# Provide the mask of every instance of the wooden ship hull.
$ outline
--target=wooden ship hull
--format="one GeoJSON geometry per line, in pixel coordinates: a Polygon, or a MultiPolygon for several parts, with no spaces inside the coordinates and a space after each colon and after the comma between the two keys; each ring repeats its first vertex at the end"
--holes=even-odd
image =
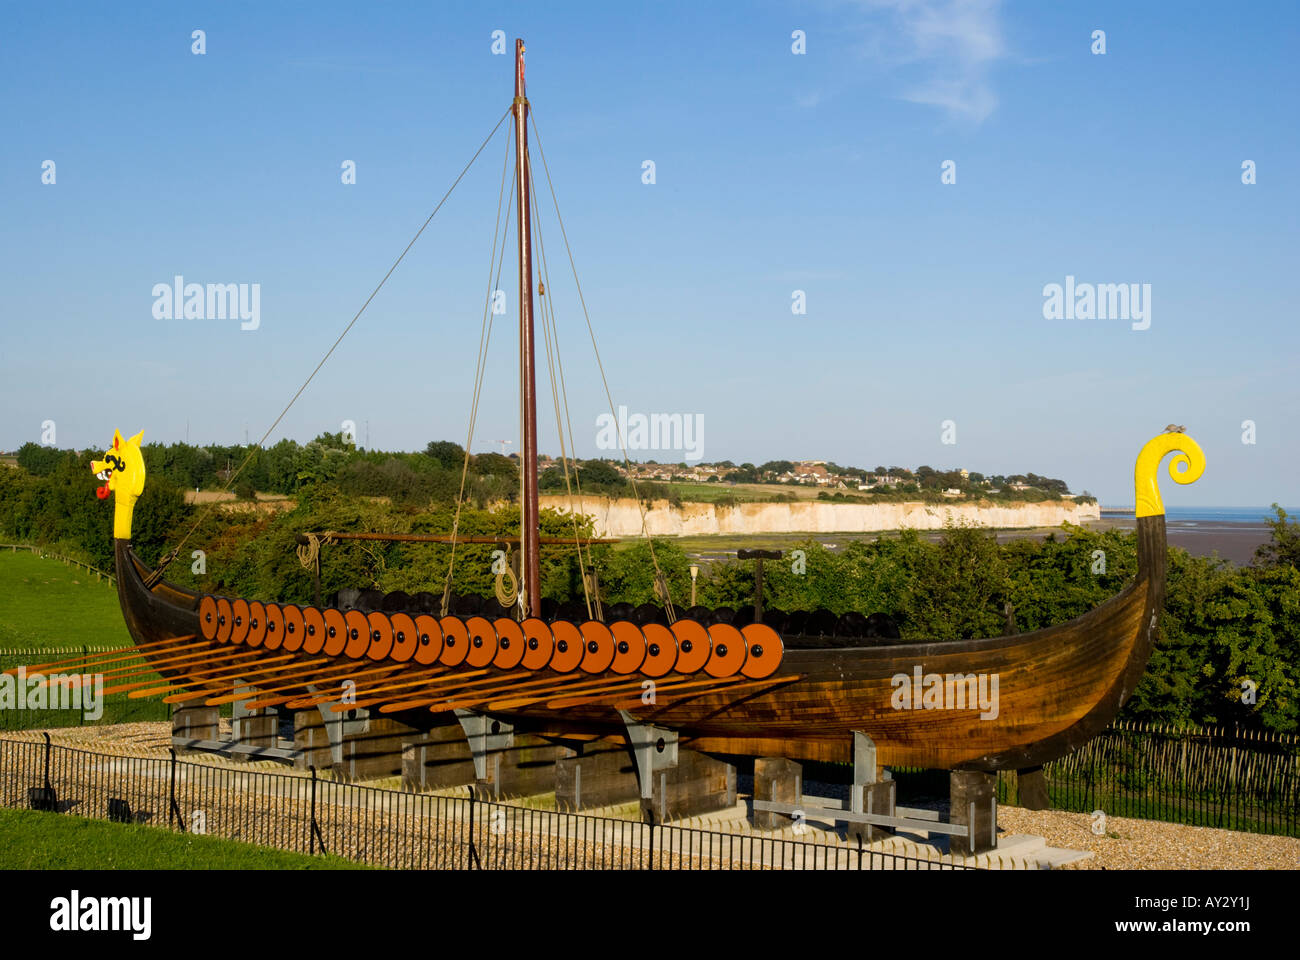
{"type": "Polygon", "coordinates": [[[371,657],[369,646],[357,656],[318,654],[204,639],[199,610],[204,596],[162,581],[147,587],[151,572],[125,540],[116,541],[119,598],[128,627],[145,660],[174,687],[174,699],[220,699],[237,687],[267,688],[280,706],[328,710],[338,698],[327,691],[356,676],[358,703],[369,703],[414,728],[447,722],[457,705],[513,720],[542,735],[559,738],[623,733],[625,713],[635,721],[678,731],[682,744],[707,753],[830,761],[850,761],[855,730],[872,737],[880,764],[994,771],[1039,765],[1070,752],[1109,724],[1139,681],[1151,650],[1164,597],[1166,544],[1164,516],[1138,518],[1139,573],[1117,596],[1073,621],[1033,632],[981,639],[849,646],[803,646],[816,638],[789,637],[779,666],[767,679],[663,677],[653,705],[640,700],[645,681],[636,673],[537,670],[521,679],[521,671],[489,665],[479,670],[462,661],[458,670],[408,661],[404,664],[371,657]],[[996,678],[995,717],[974,698],[980,682],[949,684],[949,702],[960,687],[967,696],[963,709],[951,704],[898,708],[899,679],[919,676],[996,678]],[[423,699],[434,701],[417,707],[402,706],[423,699]]]}

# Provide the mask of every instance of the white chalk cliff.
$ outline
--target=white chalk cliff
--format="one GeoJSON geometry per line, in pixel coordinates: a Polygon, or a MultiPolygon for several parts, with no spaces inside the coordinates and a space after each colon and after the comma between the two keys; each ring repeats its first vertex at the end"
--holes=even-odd
{"type": "MultiPolygon", "coordinates": [[[[726,505],[688,502],[676,507],[665,500],[655,500],[646,514],[647,529],[652,536],[688,536],[721,534],[816,533],[848,533],[892,531],[906,528],[922,530],[942,529],[948,521],[1002,529],[1058,526],[1065,521],[1076,524],[1100,518],[1099,505],[1062,501],[999,504],[958,502],[938,504],[919,502],[894,502],[870,504],[812,501],[726,505]]],[[[577,512],[593,517],[596,537],[627,537],[641,534],[641,516],[636,499],[585,496],[572,498],[577,512]]],[[[540,506],[568,513],[571,501],[567,496],[542,496],[540,506]]]]}

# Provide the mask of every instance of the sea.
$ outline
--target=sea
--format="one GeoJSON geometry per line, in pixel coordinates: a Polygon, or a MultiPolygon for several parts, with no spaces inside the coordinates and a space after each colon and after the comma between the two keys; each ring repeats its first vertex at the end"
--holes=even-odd
{"type": "MultiPolygon", "coordinates": [[[[1187,550],[1195,556],[1218,556],[1237,564],[1249,564],[1254,557],[1256,548],[1271,539],[1271,529],[1266,522],[1276,517],[1271,507],[1188,507],[1166,506],[1166,529],[1169,543],[1187,550]]],[[[1101,512],[1103,525],[1130,529],[1136,524],[1133,507],[1111,508],[1103,506],[1101,512]]],[[[1289,518],[1298,516],[1293,509],[1284,507],[1289,518]]]]}

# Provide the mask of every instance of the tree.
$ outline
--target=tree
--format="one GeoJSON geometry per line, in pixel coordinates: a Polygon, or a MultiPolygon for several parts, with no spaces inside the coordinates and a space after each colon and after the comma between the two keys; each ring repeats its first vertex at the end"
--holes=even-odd
{"type": "Polygon", "coordinates": [[[426,446],[425,455],[446,469],[459,471],[463,466],[465,454],[464,449],[454,442],[448,441],[433,441],[426,446]]]}
{"type": "Polygon", "coordinates": [[[519,473],[517,464],[509,458],[501,454],[490,452],[474,456],[474,469],[481,476],[488,476],[502,478],[514,483],[518,483],[519,473]]]}
{"type": "Polygon", "coordinates": [[[602,460],[589,460],[581,463],[578,468],[580,478],[583,483],[590,483],[614,486],[621,485],[624,481],[622,474],[612,464],[602,460]]]}
{"type": "Polygon", "coordinates": [[[22,445],[17,452],[17,462],[20,467],[37,476],[47,476],[51,474],[65,456],[65,452],[51,447],[45,447],[30,441],[22,445]]]}
{"type": "Polygon", "coordinates": [[[1288,513],[1276,503],[1272,503],[1272,508],[1275,512],[1277,518],[1267,521],[1272,531],[1270,541],[1257,547],[1254,561],[1254,565],[1264,569],[1289,565],[1300,569],[1300,525],[1288,520],[1288,513]]]}

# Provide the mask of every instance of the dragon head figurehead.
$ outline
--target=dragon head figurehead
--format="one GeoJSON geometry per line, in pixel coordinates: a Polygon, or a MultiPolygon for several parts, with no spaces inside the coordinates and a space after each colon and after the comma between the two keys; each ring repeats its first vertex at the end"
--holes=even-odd
{"type": "Polygon", "coordinates": [[[97,488],[96,492],[99,499],[107,499],[110,493],[115,493],[114,534],[115,539],[130,539],[133,508],[144,487],[146,472],[140,445],[143,435],[143,431],[128,439],[124,439],[119,431],[115,430],[112,447],[107,450],[102,459],[92,461],[91,469],[98,479],[105,481],[103,486],[97,488]]]}

